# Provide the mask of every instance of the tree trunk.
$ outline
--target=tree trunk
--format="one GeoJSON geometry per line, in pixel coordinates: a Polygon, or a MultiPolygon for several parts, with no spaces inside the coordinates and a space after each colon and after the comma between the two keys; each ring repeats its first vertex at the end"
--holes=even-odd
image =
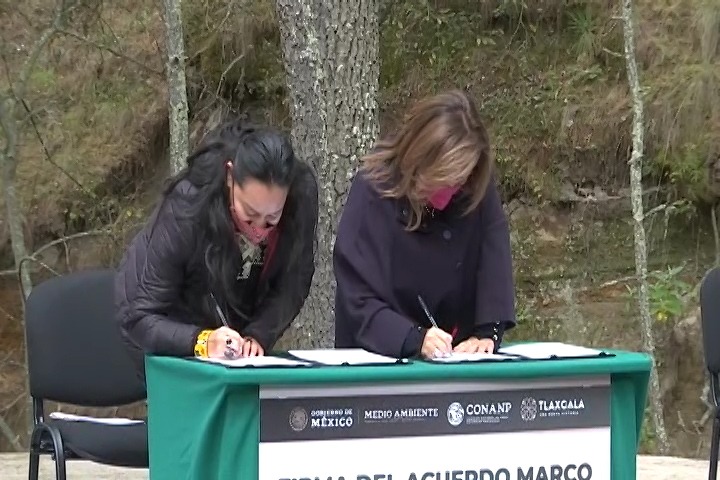
{"type": "MultiPolygon", "coordinates": [[[[30,78],[43,50],[62,27],[66,16],[77,5],[74,0],[57,0],[51,22],[42,32],[33,45],[16,79],[12,79],[8,73],[9,86],[7,94],[0,93],[0,130],[5,138],[5,145],[0,154],[0,185],[3,191],[15,267],[19,267],[21,260],[27,256],[27,246],[25,242],[23,215],[15,184],[18,163],[17,152],[17,142],[22,132],[22,125],[26,122],[26,117],[20,117],[19,103],[25,100],[25,94],[30,78]]],[[[26,400],[26,433],[32,430],[32,403],[29,394],[29,379],[27,373],[27,343],[26,332],[23,327],[25,358],[25,388],[28,393],[26,400]]],[[[33,286],[29,272],[26,268],[20,274],[20,282],[24,295],[29,295],[33,286]]],[[[7,437],[7,430],[3,430],[7,437]]]]}
{"type": "MultiPolygon", "coordinates": [[[[17,127],[17,122],[15,118],[15,102],[13,98],[0,99],[0,123],[2,123],[6,144],[0,158],[2,173],[0,180],[3,192],[3,197],[5,204],[11,244],[15,265],[19,265],[21,260],[27,256],[27,249],[24,234],[24,223],[22,211],[17,195],[15,184],[17,165],[16,151],[17,127]]],[[[21,273],[21,282],[23,291],[27,295],[31,291],[32,285],[28,269],[24,269],[21,273]]]]}
{"type": "Polygon", "coordinates": [[[655,358],[655,345],[653,333],[653,320],[650,312],[647,273],[647,251],[646,234],[644,226],[644,217],[642,175],[642,162],[644,143],[643,99],[639,81],[635,50],[632,0],[623,0],[622,16],[624,27],[624,47],[627,73],[633,107],[633,144],[631,157],[629,162],[631,197],[634,226],[634,238],[636,273],[638,280],[638,302],[641,318],[644,350],[652,356],[652,368],[650,382],[650,404],[655,433],[662,454],[667,454],[669,447],[664,421],[662,400],[655,358]]]}
{"type": "Polygon", "coordinates": [[[335,284],[332,266],[332,252],[339,215],[345,201],[351,179],[357,168],[358,160],[375,142],[378,131],[376,115],[379,70],[378,61],[378,0],[347,0],[330,2],[326,0],[275,0],[280,28],[292,121],[292,140],[297,157],[313,166],[318,176],[319,192],[319,210],[316,267],[312,290],[303,310],[289,332],[288,342],[301,347],[329,347],[334,340],[334,300],[335,284]]]}
{"type": "Polygon", "coordinates": [[[171,175],[176,174],[185,167],[186,159],[188,152],[188,133],[189,127],[185,64],[184,41],[183,33],[181,0],[163,0],[164,9],[165,31],[167,58],[166,71],[168,84],[169,106],[169,129],[170,133],[169,150],[169,158],[171,175]]]}
{"type": "MultiPolygon", "coordinates": [[[[24,233],[24,218],[18,197],[15,182],[17,168],[16,147],[16,142],[18,131],[18,123],[15,118],[15,101],[11,98],[4,98],[0,97],[0,123],[5,134],[5,148],[0,154],[0,187],[2,187],[8,225],[15,266],[19,266],[22,259],[27,256],[27,250],[24,233]]],[[[28,268],[20,272],[21,291],[27,296],[32,288],[32,283],[28,268]]],[[[1,430],[13,447],[17,450],[17,437],[6,423],[1,430]]],[[[26,401],[25,424],[28,434],[32,426],[31,407],[31,400],[28,394],[26,401]]],[[[29,393],[29,379],[27,373],[27,338],[25,329],[23,327],[23,335],[25,355],[25,390],[29,393]]]]}

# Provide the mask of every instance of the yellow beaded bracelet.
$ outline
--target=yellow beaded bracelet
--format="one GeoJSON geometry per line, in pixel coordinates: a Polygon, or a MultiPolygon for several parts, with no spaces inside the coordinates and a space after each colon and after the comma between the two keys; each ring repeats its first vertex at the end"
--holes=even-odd
{"type": "Polygon", "coordinates": [[[202,330],[198,335],[196,343],[194,347],[194,352],[195,356],[199,357],[208,358],[208,339],[213,330],[202,330]]]}

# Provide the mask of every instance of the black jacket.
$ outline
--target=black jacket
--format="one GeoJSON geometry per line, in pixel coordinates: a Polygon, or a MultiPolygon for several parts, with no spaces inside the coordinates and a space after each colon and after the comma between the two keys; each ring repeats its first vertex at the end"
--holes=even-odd
{"type": "MultiPolygon", "coordinates": [[[[192,356],[197,335],[204,328],[212,329],[222,326],[208,287],[208,272],[204,261],[205,239],[198,222],[182,214],[193,200],[195,188],[189,181],[183,179],[156,209],[145,227],[134,237],[118,267],[115,284],[116,315],[123,335],[143,373],[144,352],[161,355],[192,356]]],[[[299,312],[308,294],[314,272],[315,240],[318,211],[317,182],[310,168],[301,162],[298,174],[290,187],[285,209],[279,225],[279,238],[265,275],[259,283],[249,319],[243,318],[225,306],[223,298],[215,298],[221,306],[231,328],[258,341],[265,351],[270,350],[299,312]],[[299,216],[301,231],[288,235],[283,229],[294,217],[299,216]]]]}

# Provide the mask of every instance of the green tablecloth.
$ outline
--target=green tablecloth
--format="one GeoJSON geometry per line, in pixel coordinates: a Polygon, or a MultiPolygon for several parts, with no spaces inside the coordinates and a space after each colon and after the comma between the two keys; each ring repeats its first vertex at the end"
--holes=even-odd
{"type": "Polygon", "coordinates": [[[150,356],[146,358],[150,467],[150,480],[207,480],[256,479],[258,470],[259,416],[259,387],[265,385],[336,384],[465,380],[506,380],[572,377],[609,374],[611,378],[611,442],[612,476],[613,480],[631,480],[636,476],[636,455],[644,413],[651,360],[646,354],[608,350],[617,356],[600,358],[453,364],[434,364],[418,361],[405,365],[392,366],[264,368],[230,368],[189,359],[150,356]]]}

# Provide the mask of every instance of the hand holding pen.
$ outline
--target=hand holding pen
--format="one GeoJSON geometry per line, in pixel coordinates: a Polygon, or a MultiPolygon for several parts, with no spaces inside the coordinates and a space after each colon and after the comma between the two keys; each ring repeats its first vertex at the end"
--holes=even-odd
{"type": "Polygon", "coordinates": [[[215,309],[223,325],[212,333],[209,338],[208,352],[211,357],[231,359],[235,359],[241,356],[243,343],[246,341],[237,332],[229,327],[227,320],[214,295],[211,292],[210,295],[214,303],[215,309]]]}
{"type": "Polygon", "coordinates": [[[208,356],[212,358],[218,358],[235,359],[241,356],[241,350],[245,340],[234,330],[228,327],[224,326],[213,331],[208,338],[208,356]]]}
{"type": "Polygon", "coordinates": [[[425,314],[432,326],[427,332],[423,340],[421,351],[422,355],[427,358],[434,358],[448,356],[452,353],[452,346],[453,336],[439,328],[433,316],[430,312],[427,306],[420,295],[418,295],[418,300],[425,314]]]}

